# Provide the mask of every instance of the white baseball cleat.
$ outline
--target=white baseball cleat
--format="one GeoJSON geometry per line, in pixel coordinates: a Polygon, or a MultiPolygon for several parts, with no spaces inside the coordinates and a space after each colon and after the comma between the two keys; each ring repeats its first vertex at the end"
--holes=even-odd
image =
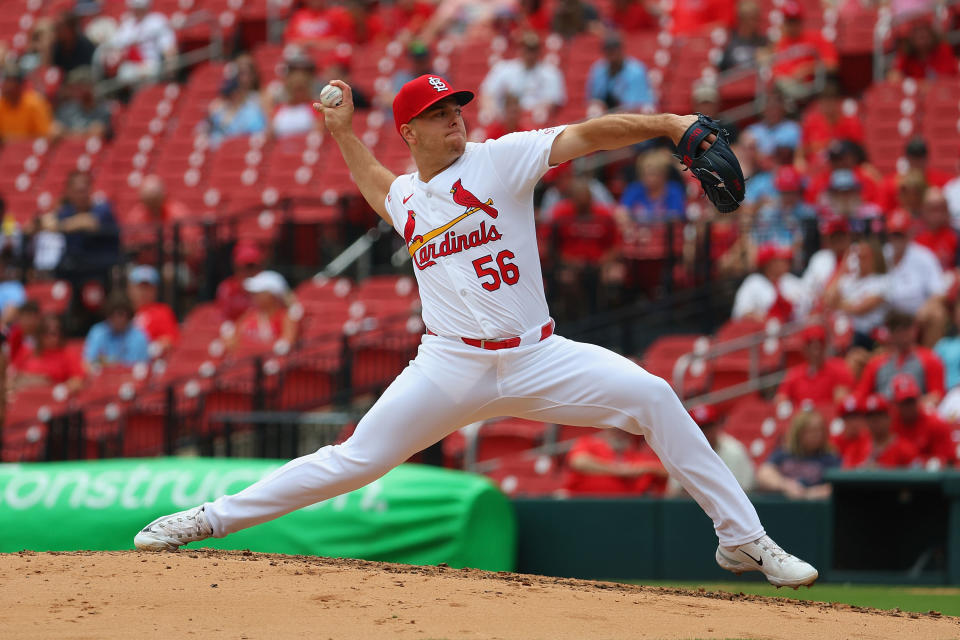
{"type": "Polygon", "coordinates": [[[194,508],[158,518],[141,530],[134,538],[134,544],[137,549],[150,551],[177,550],[180,546],[193,542],[203,540],[213,535],[213,531],[204,513],[204,506],[194,508]]]}
{"type": "Polygon", "coordinates": [[[765,535],[755,541],[742,545],[731,551],[719,545],[716,552],[716,561],[721,567],[738,575],[747,571],[761,571],[770,583],[778,587],[787,586],[797,588],[803,585],[810,587],[818,578],[818,572],[813,566],[786,552],[768,536],[765,535]]]}

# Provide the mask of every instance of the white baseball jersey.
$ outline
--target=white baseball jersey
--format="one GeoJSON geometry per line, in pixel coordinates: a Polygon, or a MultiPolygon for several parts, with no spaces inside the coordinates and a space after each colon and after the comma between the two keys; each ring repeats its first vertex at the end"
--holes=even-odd
{"type": "Polygon", "coordinates": [[[413,262],[422,302],[424,324],[434,333],[447,337],[498,338],[518,336],[549,321],[549,313],[544,293],[536,234],[533,201],[534,186],[549,168],[548,160],[553,141],[564,127],[514,133],[482,143],[468,143],[462,156],[428,182],[423,182],[417,173],[402,175],[393,182],[385,202],[396,230],[403,236],[413,262]]]}

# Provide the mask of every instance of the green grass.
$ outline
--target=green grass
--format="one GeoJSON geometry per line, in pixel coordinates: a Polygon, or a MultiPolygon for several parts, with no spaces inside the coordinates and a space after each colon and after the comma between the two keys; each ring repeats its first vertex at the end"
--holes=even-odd
{"type": "Polygon", "coordinates": [[[694,589],[702,587],[709,591],[720,591],[792,598],[811,601],[834,602],[884,609],[898,608],[905,611],[927,612],[931,610],[938,611],[945,615],[960,616],[960,587],[916,586],[885,586],[842,584],[818,584],[809,589],[802,587],[798,590],[787,588],[777,589],[771,585],[757,582],[732,582],[712,583],[653,581],[630,581],[637,584],[694,589]]]}

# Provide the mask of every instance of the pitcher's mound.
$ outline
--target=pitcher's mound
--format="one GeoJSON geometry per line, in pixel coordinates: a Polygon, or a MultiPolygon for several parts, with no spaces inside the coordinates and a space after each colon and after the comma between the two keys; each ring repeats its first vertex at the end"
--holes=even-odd
{"type": "Polygon", "coordinates": [[[377,638],[559,640],[666,638],[773,638],[789,640],[836,638],[960,638],[960,618],[884,612],[841,605],[805,604],[785,599],[706,593],[440,567],[419,567],[349,560],[205,550],[155,554],[131,552],[22,553],[0,555],[0,635],[17,639],[36,638],[250,638],[372,639],[377,638]]]}

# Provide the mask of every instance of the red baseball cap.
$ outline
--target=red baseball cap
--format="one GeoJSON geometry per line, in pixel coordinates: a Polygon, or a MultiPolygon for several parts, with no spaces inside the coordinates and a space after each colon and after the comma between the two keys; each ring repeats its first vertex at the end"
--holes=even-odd
{"type": "Polygon", "coordinates": [[[822,342],[826,342],[826,332],[823,326],[818,324],[813,324],[804,328],[801,333],[801,338],[806,342],[818,341],[822,342]]]}
{"type": "Polygon", "coordinates": [[[760,246],[757,251],[756,261],[758,268],[763,268],[766,264],[775,259],[782,257],[780,250],[776,245],[768,244],[760,246]]]}
{"type": "Polygon", "coordinates": [[[784,3],[781,9],[784,18],[789,19],[798,19],[803,17],[803,6],[794,0],[789,0],[784,3]]]}
{"type": "Polygon", "coordinates": [[[857,397],[852,394],[847,394],[837,405],[836,412],[839,417],[846,417],[860,413],[863,413],[863,403],[859,402],[857,397]]]}
{"type": "Polygon", "coordinates": [[[250,242],[239,242],[235,247],[233,253],[233,260],[235,265],[260,265],[263,261],[263,254],[259,247],[255,244],[250,242]]]}
{"type": "Polygon", "coordinates": [[[902,209],[897,209],[890,214],[887,218],[886,227],[888,233],[907,233],[910,229],[912,225],[912,221],[909,213],[902,209]]]}
{"type": "Polygon", "coordinates": [[[716,422],[719,416],[715,407],[711,405],[699,405],[690,410],[690,416],[700,427],[716,422]]]}
{"type": "Polygon", "coordinates": [[[912,375],[906,373],[896,374],[891,382],[892,391],[892,395],[895,402],[902,402],[919,398],[921,394],[919,386],[912,375]]]}
{"type": "Polygon", "coordinates": [[[427,74],[414,79],[403,85],[395,97],[393,103],[393,112],[397,131],[399,134],[401,125],[407,123],[435,103],[446,98],[453,97],[462,106],[470,102],[474,97],[474,93],[470,91],[453,89],[451,85],[440,76],[427,74]]]}
{"type": "Polygon", "coordinates": [[[850,225],[848,220],[841,216],[831,216],[824,220],[823,220],[820,226],[820,232],[824,235],[830,235],[850,232],[850,225]]]}
{"type": "Polygon", "coordinates": [[[871,394],[864,399],[860,408],[860,412],[865,413],[880,413],[888,411],[889,404],[885,396],[876,392],[875,394],[871,394]]]}
{"type": "Polygon", "coordinates": [[[783,192],[794,192],[802,190],[803,182],[801,174],[792,166],[781,166],[776,171],[774,181],[774,185],[777,190],[783,192]]]}

